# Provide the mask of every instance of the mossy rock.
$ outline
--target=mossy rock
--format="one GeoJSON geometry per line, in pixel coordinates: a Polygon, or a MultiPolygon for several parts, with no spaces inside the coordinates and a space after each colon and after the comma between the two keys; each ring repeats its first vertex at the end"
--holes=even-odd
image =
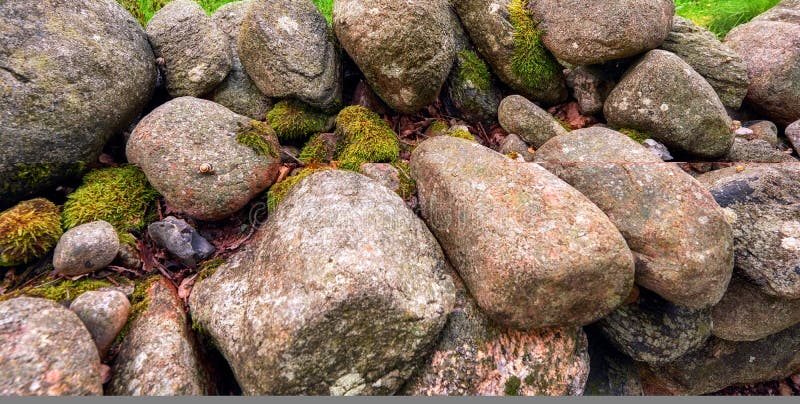
{"type": "Polygon", "coordinates": [[[450,102],[463,119],[470,121],[488,121],[495,120],[500,99],[500,94],[488,66],[480,56],[470,49],[464,49],[457,54],[455,64],[448,80],[448,93],[450,102]]]}
{"type": "MultiPolygon", "coordinates": [[[[104,288],[110,288],[118,286],[106,279],[97,279],[85,277],[77,280],[73,280],[56,277],[47,277],[39,281],[31,285],[18,290],[12,291],[0,297],[0,301],[22,296],[35,297],[47,299],[59,302],[68,302],[73,300],[83,293],[88,291],[92,291],[104,288]]],[[[120,277],[114,280],[119,284],[124,284],[130,282],[120,277]]]]}
{"type": "Polygon", "coordinates": [[[280,140],[289,142],[296,141],[301,141],[314,134],[325,131],[329,125],[329,118],[326,114],[298,101],[290,100],[278,102],[266,116],[267,121],[274,130],[280,140]]]}
{"type": "Polygon", "coordinates": [[[291,176],[280,182],[273,185],[267,194],[267,205],[270,212],[274,211],[290,190],[302,179],[316,172],[325,170],[328,168],[305,168],[295,175],[291,176]]]}
{"type": "Polygon", "coordinates": [[[643,144],[645,140],[652,138],[647,134],[642,132],[635,129],[628,128],[624,128],[619,130],[619,132],[627,136],[638,143],[643,144]]]}
{"type": "Polygon", "coordinates": [[[342,146],[337,157],[340,168],[352,171],[359,171],[361,164],[369,162],[393,162],[399,158],[399,143],[398,136],[390,126],[375,113],[365,108],[358,106],[351,106],[342,110],[336,118],[336,132],[342,139],[342,146]]]}
{"type": "Polygon", "coordinates": [[[0,213],[0,267],[14,266],[28,263],[43,256],[55,246],[62,234],[59,208],[51,202],[42,198],[39,198],[23,202],[10,209],[0,213]]]}
{"type": "Polygon", "coordinates": [[[340,140],[336,134],[332,133],[324,133],[312,136],[302,149],[298,157],[300,161],[306,164],[321,163],[327,163],[334,159],[336,154],[338,144],[340,140]]]}

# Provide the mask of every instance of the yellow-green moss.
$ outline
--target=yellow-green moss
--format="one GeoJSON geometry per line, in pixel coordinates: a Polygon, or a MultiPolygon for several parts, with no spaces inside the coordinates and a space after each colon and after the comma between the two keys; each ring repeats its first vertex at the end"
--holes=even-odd
{"type": "Polygon", "coordinates": [[[457,54],[458,62],[458,70],[456,74],[457,80],[461,83],[471,82],[472,86],[482,92],[490,92],[492,77],[487,65],[476,53],[470,50],[463,50],[457,54]]]}
{"type": "Polygon", "coordinates": [[[352,171],[359,171],[362,164],[369,162],[393,162],[399,158],[399,143],[398,136],[386,122],[377,114],[361,106],[351,106],[342,110],[336,118],[337,133],[342,140],[342,147],[337,157],[340,168],[352,171]]]}
{"type": "Polygon", "coordinates": [[[295,175],[289,177],[280,182],[273,185],[267,193],[267,201],[268,211],[270,212],[274,211],[290,190],[302,179],[316,172],[328,169],[326,168],[305,168],[295,175]]]}
{"type": "Polygon", "coordinates": [[[417,192],[416,183],[412,177],[407,162],[401,160],[397,160],[391,165],[396,168],[399,174],[400,186],[397,192],[403,199],[407,199],[413,195],[417,192]]]}
{"type": "Polygon", "coordinates": [[[542,43],[542,31],[538,29],[532,14],[527,8],[529,0],[512,0],[508,7],[511,22],[514,28],[514,50],[511,62],[511,69],[515,76],[528,87],[532,89],[538,89],[543,88],[558,75],[562,68],[542,43]]]}
{"type": "Polygon", "coordinates": [[[504,387],[504,392],[506,396],[519,396],[519,390],[521,386],[521,380],[517,376],[511,375],[507,380],[504,387]]]}
{"type": "Polygon", "coordinates": [[[320,134],[312,136],[302,149],[297,159],[306,164],[318,163],[322,163],[327,161],[329,154],[328,145],[326,141],[322,138],[320,134]]]}
{"type": "Polygon", "coordinates": [[[137,240],[131,233],[125,232],[118,232],[118,238],[121,245],[128,245],[128,246],[136,248],[137,246],[137,240]]]}
{"type": "Polygon", "coordinates": [[[569,132],[573,130],[572,129],[570,125],[565,121],[557,117],[554,117],[554,118],[563,128],[569,132]]]}
{"type": "Polygon", "coordinates": [[[449,124],[443,120],[438,119],[431,123],[426,130],[425,135],[429,137],[437,136],[445,134],[450,128],[449,124]]]}
{"type": "Polygon", "coordinates": [[[0,214],[0,267],[12,266],[25,264],[43,256],[55,246],[62,234],[59,208],[51,202],[42,198],[22,202],[0,214]]]}
{"type": "Polygon", "coordinates": [[[252,120],[248,126],[241,128],[236,138],[237,142],[252,149],[260,155],[275,158],[279,158],[279,145],[275,136],[275,132],[271,126],[261,121],[252,120]]]}
{"type": "Polygon", "coordinates": [[[195,282],[195,284],[213,275],[220,266],[226,261],[221,257],[216,257],[203,262],[199,267],[198,272],[198,276],[195,282]]]}
{"type": "Polygon", "coordinates": [[[97,170],[89,173],[84,177],[82,185],[74,192],[67,197],[62,216],[62,224],[66,230],[82,224],[102,220],[110,223],[120,232],[142,229],[147,223],[147,210],[160,195],[149,184],[143,172],[133,165],[127,165],[122,167],[97,170]]]}
{"type": "Polygon", "coordinates": [[[71,280],[53,279],[32,288],[22,290],[20,294],[28,296],[44,298],[59,302],[68,301],[72,301],[84,292],[96,290],[101,288],[115,286],[107,280],[102,280],[87,278],[77,280],[71,280]]]}
{"type": "Polygon", "coordinates": [[[463,129],[455,129],[457,130],[452,130],[447,132],[447,136],[449,136],[463,139],[468,140],[472,142],[476,142],[476,140],[474,136],[468,131],[463,129]]]}
{"type": "Polygon", "coordinates": [[[328,124],[329,118],[324,113],[313,108],[298,101],[292,100],[278,102],[269,112],[266,117],[269,124],[275,131],[279,139],[283,141],[292,141],[303,140],[314,134],[325,130],[328,124]]]}
{"type": "Polygon", "coordinates": [[[162,277],[159,275],[154,275],[139,281],[135,283],[134,290],[130,298],[130,309],[128,318],[126,323],[117,335],[112,346],[118,346],[125,338],[128,334],[133,323],[147,309],[149,302],[148,295],[147,293],[152,284],[159,280],[162,277]]]}
{"type": "Polygon", "coordinates": [[[10,173],[6,176],[0,176],[0,195],[6,195],[10,196],[27,194],[31,190],[37,190],[45,188],[55,183],[58,179],[76,177],[85,170],[85,162],[76,162],[78,163],[56,164],[18,164],[14,166],[10,173]]]}
{"type": "Polygon", "coordinates": [[[635,129],[624,128],[619,130],[619,132],[624,134],[632,139],[638,143],[642,144],[646,140],[652,138],[647,134],[639,131],[635,129]]]}

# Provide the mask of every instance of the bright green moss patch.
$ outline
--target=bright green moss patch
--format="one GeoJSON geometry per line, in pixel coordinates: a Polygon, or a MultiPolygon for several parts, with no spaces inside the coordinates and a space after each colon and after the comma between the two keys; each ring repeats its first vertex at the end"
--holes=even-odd
{"type": "Polygon", "coordinates": [[[313,136],[305,145],[302,149],[297,159],[305,164],[320,163],[326,162],[330,153],[329,152],[329,147],[326,141],[319,134],[313,136]]]}
{"type": "Polygon", "coordinates": [[[447,135],[453,137],[464,139],[472,142],[476,142],[476,140],[474,136],[468,131],[463,129],[455,129],[457,130],[452,130],[447,132],[447,135]]]}
{"type": "Polygon", "coordinates": [[[21,294],[33,297],[39,297],[59,302],[68,301],[72,301],[84,292],[97,290],[101,288],[115,286],[110,281],[87,278],[76,280],[66,280],[54,279],[41,285],[28,289],[23,290],[21,294]]]}
{"type": "Polygon", "coordinates": [[[443,120],[438,119],[431,123],[426,130],[425,135],[429,137],[437,136],[442,135],[447,132],[450,128],[449,124],[443,120]]]}
{"type": "Polygon", "coordinates": [[[60,213],[58,207],[48,200],[41,198],[22,202],[0,214],[0,267],[12,266],[25,264],[43,256],[55,246],[62,234],[62,229],[60,221],[60,213]]]}
{"type": "Polygon", "coordinates": [[[632,139],[638,143],[642,144],[646,140],[652,138],[645,133],[639,131],[634,129],[627,128],[619,129],[619,132],[624,134],[632,139]]]}
{"type": "Polygon", "coordinates": [[[519,390],[521,386],[521,380],[516,376],[511,375],[507,380],[505,384],[504,392],[506,396],[519,396],[519,390]]]}
{"type": "MultiPolygon", "coordinates": [[[[144,26],[156,12],[166,5],[170,0],[117,0],[124,7],[144,26]]],[[[223,5],[229,3],[239,0],[194,0],[210,14],[223,5]]],[[[313,0],[315,4],[330,24],[332,15],[333,0],[313,0]]]]}
{"type": "Polygon", "coordinates": [[[476,53],[470,50],[463,50],[457,54],[459,69],[456,75],[458,81],[463,83],[470,82],[472,86],[482,92],[489,92],[491,88],[492,77],[487,65],[476,53]]]}
{"type": "Polygon", "coordinates": [[[776,5],[781,0],[676,0],[676,14],[689,19],[699,25],[708,29],[722,39],[726,36],[728,32],[737,26],[745,23],[776,5]]]}
{"type": "Polygon", "coordinates": [[[196,283],[201,281],[213,275],[220,266],[226,261],[221,257],[216,257],[203,262],[199,267],[198,272],[198,276],[196,280],[196,283]]]}
{"type": "Polygon", "coordinates": [[[267,124],[259,121],[253,120],[248,127],[244,128],[238,133],[236,138],[237,142],[254,150],[257,154],[273,158],[279,158],[279,146],[275,137],[275,131],[267,124]]]}
{"type": "Polygon", "coordinates": [[[538,29],[532,14],[527,8],[528,0],[512,0],[508,7],[511,22],[514,28],[514,39],[515,47],[512,57],[511,71],[528,87],[534,89],[539,89],[544,87],[558,75],[562,68],[542,43],[542,32],[538,29]]]}
{"type": "Polygon", "coordinates": [[[569,132],[570,131],[572,131],[572,129],[570,125],[565,121],[557,117],[554,117],[554,118],[563,128],[569,132]]]}
{"type": "Polygon", "coordinates": [[[412,177],[407,162],[401,160],[397,160],[391,165],[396,168],[398,172],[400,181],[400,186],[397,192],[404,200],[409,198],[417,192],[416,183],[412,177]]]}
{"type": "Polygon", "coordinates": [[[329,117],[323,113],[312,108],[298,101],[290,100],[278,102],[269,112],[266,118],[268,123],[274,130],[280,140],[285,141],[294,141],[303,140],[314,134],[324,131],[328,125],[329,117]]]}
{"type": "Polygon", "coordinates": [[[274,211],[280,203],[286,196],[291,189],[304,178],[316,172],[328,169],[326,168],[305,168],[295,175],[289,177],[280,182],[273,185],[267,193],[267,205],[270,212],[274,211]]]}
{"type": "Polygon", "coordinates": [[[113,225],[118,232],[123,232],[141,229],[147,224],[146,220],[147,210],[155,200],[159,198],[159,194],[150,186],[144,173],[137,167],[130,165],[120,167],[103,169],[90,172],[83,179],[83,184],[74,192],[67,197],[62,216],[62,223],[65,229],[70,229],[81,224],[102,220],[106,221],[113,225]]]}
{"type": "Polygon", "coordinates": [[[399,158],[399,141],[397,135],[387,123],[381,119],[379,115],[365,108],[358,106],[351,106],[342,110],[336,118],[337,133],[343,141],[343,146],[338,154],[339,167],[343,169],[358,172],[362,164],[369,162],[393,162],[399,158]]]}

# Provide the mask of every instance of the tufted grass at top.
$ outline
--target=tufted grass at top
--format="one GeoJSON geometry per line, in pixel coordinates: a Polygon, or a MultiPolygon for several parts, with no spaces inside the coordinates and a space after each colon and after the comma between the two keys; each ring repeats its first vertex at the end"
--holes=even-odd
{"type": "MultiPolygon", "coordinates": [[[[171,0],[118,0],[144,27],[156,12],[166,5],[171,0]]],[[[217,10],[221,6],[238,0],[193,0],[199,4],[210,14],[217,10]]],[[[332,14],[333,0],[312,0],[314,2],[330,24],[332,14]]]]}
{"type": "Polygon", "coordinates": [[[722,40],[728,32],[737,26],[745,23],[777,4],[780,0],[675,0],[677,14],[691,20],[715,33],[722,40]]]}

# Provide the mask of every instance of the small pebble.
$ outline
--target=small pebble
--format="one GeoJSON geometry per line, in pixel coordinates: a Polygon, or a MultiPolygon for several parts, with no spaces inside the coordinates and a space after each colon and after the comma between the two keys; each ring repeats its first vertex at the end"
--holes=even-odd
{"type": "Polygon", "coordinates": [[[116,231],[112,225],[104,221],[97,221],[78,226],[64,233],[57,245],[54,252],[53,265],[57,272],[66,276],[78,276],[90,273],[107,267],[116,257],[120,246],[119,239],[116,231]]]}

